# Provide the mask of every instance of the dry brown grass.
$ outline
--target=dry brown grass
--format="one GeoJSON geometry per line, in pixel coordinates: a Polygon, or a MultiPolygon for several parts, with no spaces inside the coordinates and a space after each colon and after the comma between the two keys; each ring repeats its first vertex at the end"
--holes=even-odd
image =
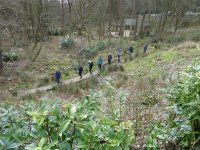
{"type": "Polygon", "coordinates": [[[188,41],[184,42],[170,49],[171,50],[176,50],[189,49],[197,48],[200,46],[195,42],[191,41],[188,41]]]}

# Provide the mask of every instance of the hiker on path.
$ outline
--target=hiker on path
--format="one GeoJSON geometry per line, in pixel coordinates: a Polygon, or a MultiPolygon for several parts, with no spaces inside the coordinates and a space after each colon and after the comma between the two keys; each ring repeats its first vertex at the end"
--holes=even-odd
{"type": "Polygon", "coordinates": [[[144,53],[146,53],[148,48],[147,42],[146,44],[145,42],[144,49],[144,53]]]}
{"type": "Polygon", "coordinates": [[[98,60],[98,66],[100,70],[101,70],[101,69],[103,62],[102,57],[99,57],[98,60]]]}
{"type": "Polygon", "coordinates": [[[133,56],[132,55],[134,48],[133,47],[129,47],[128,52],[129,52],[129,56],[133,56]]]}
{"type": "Polygon", "coordinates": [[[56,81],[59,85],[60,81],[61,75],[60,71],[57,70],[55,74],[56,81]]]}
{"type": "Polygon", "coordinates": [[[120,63],[121,53],[122,49],[120,48],[117,49],[118,53],[118,63],[120,63]]]}
{"type": "Polygon", "coordinates": [[[110,54],[109,52],[108,59],[108,63],[111,64],[112,58],[111,52],[110,54]]]}
{"type": "Polygon", "coordinates": [[[78,67],[80,79],[82,79],[82,75],[83,69],[82,65],[79,65],[79,69],[78,67]]]}
{"type": "Polygon", "coordinates": [[[90,75],[92,75],[93,62],[91,60],[87,61],[89,62],[89,67],[90,75]]]}

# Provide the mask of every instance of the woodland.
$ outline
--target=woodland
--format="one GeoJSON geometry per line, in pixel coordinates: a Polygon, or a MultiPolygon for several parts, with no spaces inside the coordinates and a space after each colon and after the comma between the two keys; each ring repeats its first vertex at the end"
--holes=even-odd
{"type": "Polygon", "coordinates": [[[0,150],[200,150],[200,0],[0,0],[0,150]],[[60,82],[56,83],[56,74],[58,70],[61,75],[60,82]],[[89,62],[93,62],[92,75],[89,71],[89,62]],[[103,62],[101,70],[98,68],[100,56],[103,62]],[[110,65],[107,56],[112,54],[112,60],[110,65]],[[80,79],[80,66],[84,68],[80,79]],[[134,52],[129,52],[131,46],[134,52]]]}

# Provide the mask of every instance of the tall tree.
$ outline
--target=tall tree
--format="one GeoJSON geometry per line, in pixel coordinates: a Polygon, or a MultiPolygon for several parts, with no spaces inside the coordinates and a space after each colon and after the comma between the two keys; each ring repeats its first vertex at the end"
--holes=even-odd
{"type": "Polygon", "coordinates": [[[72,26],[73,22],[72,17],[72,2],[69,0],[67,0],[69,12],[69,22],[68,26],[69,24],[68,32],[71,37],[72,30],[72,26]]]}
{"type": "Polygon", "coordinates": [[[63,34],[64,31],[64,0],[61,0],[61,28],[63,34]]]}
{"type": "Polygon", "coordinates": [[[148,2],[149,1],[145,0],[141,2],[144,2],[140,4],[141,6],[141,10],[142,18],[140,30],[140,34],[143,34],[144,24],[145,23],[146,11],[148,11],[147,8],[148,2]]]}
{"type": "Polygon", "coordinates": [[[2,47],[1,36],[1,32],[0,35],[0,76],[4,75],[3,74],[3,64],[2,51],[2,47]]]}
{"type": "Polygon", "coordinates": [[[175,14],[175,25],[174,32],[177,32],[179,24],[179,23],[184,16],[186,12],[190,10],[195,8],[195,6],[196,0],[191,0],[189,4],[188,5],[188,1],[186,0],[175,0],[177,1],[173,1],[173,6],[175,14]]]}

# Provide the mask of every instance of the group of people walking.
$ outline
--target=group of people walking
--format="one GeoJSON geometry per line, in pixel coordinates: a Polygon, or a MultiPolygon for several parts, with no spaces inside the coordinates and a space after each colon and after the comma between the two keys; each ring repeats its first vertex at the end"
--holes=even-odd
{"type": "MultiPolygon", "coordinates": [[[[117,50],[117,62],[120,63],[121,61],[122,50],[120,46],[117,50]]],[[[56,81],[59,85],[60,82],[61,74],[61,72],[57,70],[55,74],[56,81]]],[[[102,57],[99,57],[97,62],[99,70],[101,70],[102,69],[103,61],[102,57]]],[[[90,59],[88,62],[88,64],[90,75],[92,75],[92,71],[94,64],[90,59]]],[[[78,73],[80,77],[81,80],[82,78],[83,68],[84,67],[80,64],[78,68],[78,73]]],[[[110,52],[107,57],[108,64],[111,65],[112,60],[113,58],[110,52]]],[[[128,55],[131,56],[132,56],[132,52],[133,54],[134,49],[133,47],[129,47],[128,50],[128,55]]],[[[145,42],[144,49],[144,51],[142,52],[146,53],[148,46],[145,42]]]]}

